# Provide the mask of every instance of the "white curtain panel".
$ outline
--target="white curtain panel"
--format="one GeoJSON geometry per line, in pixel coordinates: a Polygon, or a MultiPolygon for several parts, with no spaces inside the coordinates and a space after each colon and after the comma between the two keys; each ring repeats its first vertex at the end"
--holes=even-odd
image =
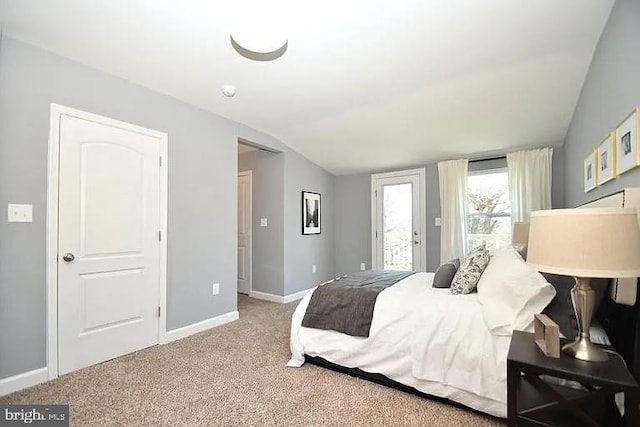
{"type": "Polygon", "coordinates": [[[528,222],[531,212],[537,210],[551,209],[552,157],[553,151],[552,147],[532,150],[515,152],[507,154],[509,188],[512,222],[528,222]]]}
{"type": "Polygon", "coordinates": [[[467,220],[468,216],[467,193],[468,159],[461,159],[439,162],[438,166],[441,213],[441,264],[455,258],[463,259],[467,252],[468,243],[467,236],[467,220]]]}

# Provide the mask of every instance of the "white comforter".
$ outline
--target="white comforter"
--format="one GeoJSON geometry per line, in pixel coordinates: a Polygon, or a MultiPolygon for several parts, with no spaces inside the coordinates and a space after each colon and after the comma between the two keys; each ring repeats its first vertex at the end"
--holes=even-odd
{"type": "Polygon", "coordinates": [[[300,367],[304,362],[304,355],[319,356],[331,362],[347,367],[356,367],[368,372],[380,373],[396,381],[413,387],[427,394],[444,397],[498,417],[506,417],[506,359],[510,340],[510,336],[493,336],[486,327],[477,295],[452,295],[449,290],[432,288],[433,273],[416,273],[380,293],[376,302],[369,338],[349,336],[341,333],[302,327],[302,320],[313,291],[309,292],[301,301],[293,314],[290,341],[292,357],[287,366],[300,367]]]}

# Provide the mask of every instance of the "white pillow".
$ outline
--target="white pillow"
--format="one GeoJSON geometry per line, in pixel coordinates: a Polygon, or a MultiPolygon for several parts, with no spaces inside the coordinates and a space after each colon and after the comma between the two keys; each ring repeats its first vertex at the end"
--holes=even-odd
{"type": "Polygon", "coordinates": [[[554,287],[548,283],[540,273],[527,265],[511,245],[496,250],[477,284],[479,302],[481,302],[484,320],[492,335],[511,335],[513,330],[526,330],[533,320],[534,314],[540,313],[551,301],[554,297],[556,292],[554,287]]]}

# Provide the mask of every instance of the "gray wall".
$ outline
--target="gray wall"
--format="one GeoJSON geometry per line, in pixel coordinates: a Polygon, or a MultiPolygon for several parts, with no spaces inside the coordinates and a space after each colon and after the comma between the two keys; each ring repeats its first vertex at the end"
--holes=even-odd
{"type": "Polygon", "coordinates": [[[284,154],[258,150],[240,154],[238,158],[238,165],[239,171],[252,170],[252,290],[277,295],[284,295],[284,170],[284,154]],[[260,227],[260,218],[267,218],[267,227],[260,227]]]}
{"type": "Polygon", "coordinates": [[[285,273],[284,294],[289,295],[310,288],[335,276],[335,253],[334,196],[335,176],[318,167],[299,154],[292,152],[285,160],[285,273]],[[302,191],[321,193],[321,235],[302,235],[302,191]],[[312,267],[315,263],[317,269],[316,273],[312,273],[312,267]]]}
{"type": "Polygon", "coordinates": [[[553,208],[562,208],[566,207],[565,202],[565,182],[564,159],[565,155],[563,146],[553,148],[552,169],[552,204],[553,208]]]}
{"type": "Polygon", "coordinates": [[[435,225],[435,218],[441,216],[440,208],[439,183],[437,163],[433,163],[425,165],[426,171],[426,233],[427,243],[426,247],[427,271],[435,271],[440,264],[440,256],[441,228],[435,225]]]}
{"type": "MultiPolygon", "coordinates": [[[[324,212],[332,209],[333,176],[297,154],[273,137],[149,90],[4,36],[0,52],[0,207],[12,203],[33,203],[34,222],[27,224],[0,222],[0,379],[45,366],[46,335],[46,295],[45,272],[47,156],[50,103],[57,103],[165,132],[169,134],[168,255],[167,330],[171,330],[237,309],[236,284],[237,143],[238,137],[280,150],[292,166],[285,173],[286,188],[285,201],[293,199],[292,191],[303,185],[327,192],[323,207],[324,212]],[[220,295],[211,295],[212,282],[220,282],[220,295]]],[[[333,249],[332,214],[325,215],[322,238],[313,240],[319,247],[308,244],[297,246],[300,242],[292,236],[285,237],[285,246],[305,265],[318,259],[323,269],[317,277],[333,276],[333,254],[329,262],[325,258],[333,249]]],[[[289,219],[295,220],[297,233],[300,222],[300,201],[298,192],[295,210],[288,213],[289,219]]],[[[301,283],[310,284],[309,277],[303,276],[301,283]]]]}
{"type": "MultiPolygon", "coordinates": [[[[336,211],[336,247],[336,274],[342,274],[359,270],[361,262],[366,262],[367,268],[371,268],[371,229],[370,174],[361,174],[335,177],[336,211]]],[[[435,226],[435,218],[440,216],[439,180],[438,176],[437,163],[431,163],[426,165],[414,167],[424,167],[426,171],[426,257],[427,271],[435,271],[440,264],[440,227],[435,226]]],[[[554,207],[563,207],[564,199],[564,185],[562,169],[564,157],[562,147],[554,147],[553,156],[553,167],[552,202],[554,207]]],[[[506,159],[499,159],[491,161],[472,162],[469,166],[469,171],[476,171],[506,167],[506,159]]]]}
{"type": "Polygon", "coordinates": [[[285,154],[275,154],[259,151],[245,153],[239,156],[239,171],[253,169],[253,230],[254,234],[253,261],[253,290],[280,296],[287,296],[310,288],[335,276],[334,176],[282,144],[268,143],[266,147],[282,149],[285,154]],[[321,193],[321,235],[302,235],[302,191],[321,193]],[[261,217],[268,217],[268,227],[259,227],[261,217]],[[311,271],[315,263],[317,272],[311,271]]]}
{"type": "Polygon", "coordinates": [[[366,174],[339,176],[335,178],[335,193],[336,215],[335,219],[336,245],[335,257],[336,275],[340,275],[360,270],[360,263],[365,263],[366,269],[371,269],[371,184],[370,175],[366,174]]]}
{"type": "Polygon", "coordinates": [[[568,207],[574,206],[614,192],[622,188],[640,186],[640,167],[630,171],[588,193],[584,193],[583,176],[583,162],[585,157],[640,103],[640,0],[617,0],[594,53],[565,141],[565,200],[568,207]]]}

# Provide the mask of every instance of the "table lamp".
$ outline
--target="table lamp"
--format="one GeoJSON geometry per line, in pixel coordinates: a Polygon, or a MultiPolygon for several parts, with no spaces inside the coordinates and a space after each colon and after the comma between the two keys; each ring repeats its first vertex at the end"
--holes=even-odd
{"type": "Polygon", "coordinates": [[[563,346],[563,352],[585,361],[608,361],[608,354],[590,342],[590,327],[595,308],[595,292],[590,284],[591,278],[640,277],[640,231],[636,209],[612,208],[585,208],[548,210],[532,212],[530,220],[527,264],[539,271],[575,277],[575,285],[571,291],[571,297],[578,324],[579,333],[574,342],[563,346]]]}

